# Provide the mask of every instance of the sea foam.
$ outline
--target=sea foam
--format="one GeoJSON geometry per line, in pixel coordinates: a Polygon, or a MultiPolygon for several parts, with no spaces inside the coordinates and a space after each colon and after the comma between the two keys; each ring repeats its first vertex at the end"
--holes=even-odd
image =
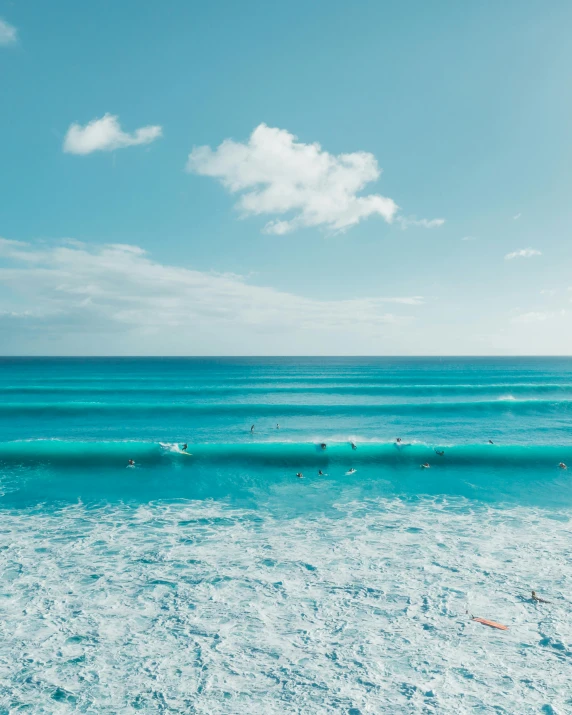
{"type": "Polygon", "coordinates": [[[0,622],[0,708],[7,712],[28,708],[34,712],[195,712],[199,713],[282,712],[414,712],[457,713],[478,710],[533,713],[552,707],[556,713],[570,709],[569,677],[572,654],[572,626],[569,618],[572,566],[569,557],[571,530],[569,513],[519,507],[501,509],[478,506],[465,499],[377,500],[356,500],[337,505],[335,512],[278,519],[271,511],[238,509],[215,501],[90,508],[79,503],[51,514],[41,509],[3,514],[0,540],[2,615],[0,622]],[[501,633],[470,621],[466,612],[505,623],[510,629],[501,633]],[[551,605],[534,604],[528,599],[532,588],[553,601],[551,605]]]}

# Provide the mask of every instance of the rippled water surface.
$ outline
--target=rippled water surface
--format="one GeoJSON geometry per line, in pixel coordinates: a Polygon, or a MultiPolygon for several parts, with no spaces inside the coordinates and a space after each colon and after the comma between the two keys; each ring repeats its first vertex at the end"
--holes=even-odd
{"type": "Polygon", "coordinates": [[[569,473],[558,462],[572,463],[572,359],[452,359],[4,360],[0,361],[0,712],[362,713],[564,713],[572,711],[571,524],[572,492],[569,473]],[[507,624],[508,631],[493,630],[470,620],[471,614],[507,624]],[[531,588],[552,602],[541,605],[530,600],[531,588]]]}

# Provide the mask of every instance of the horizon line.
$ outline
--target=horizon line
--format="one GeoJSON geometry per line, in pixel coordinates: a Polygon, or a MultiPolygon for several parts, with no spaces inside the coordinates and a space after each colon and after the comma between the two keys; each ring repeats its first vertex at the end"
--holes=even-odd
{"type": "Polygon", "coordinates": [[[298,355],[248,355],[244,354],[226,355],[135,355],[95,355],[91,354],[81,355],[15,355],[0,355],[0,360],[13,359],[439,359],[450,358],[477,359],[502,358],[511,359],[520,358],[524,359],[541,358],[572,358],[572,354],[496,354],[474,355],[465,354],[419,355],[298,355]]]}

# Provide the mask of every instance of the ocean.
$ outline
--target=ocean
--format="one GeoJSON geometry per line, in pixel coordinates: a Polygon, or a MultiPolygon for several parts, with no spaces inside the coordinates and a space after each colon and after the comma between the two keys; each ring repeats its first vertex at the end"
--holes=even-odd
{"type": "Polygon", "coordinates": [[[572,713],[572,520],[572,358],[92,358],[0,358],[0,713],[410,713],[572,713]],[[472,621],[471,614],[509,626],[505,632],[472,621]],[[531,601],[532,588],[550,604],[531,601]]]}

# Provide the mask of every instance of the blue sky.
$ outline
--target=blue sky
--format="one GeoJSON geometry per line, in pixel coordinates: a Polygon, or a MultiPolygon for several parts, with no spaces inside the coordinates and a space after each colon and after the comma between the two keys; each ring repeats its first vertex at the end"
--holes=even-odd
{"type": "Polygon", "coordinates": [[[65,0],[19,3],[0,0],[0,197],[0,353],[15,354],[569,354],[572,348],[570,255],[572,135],[570,82],[572,5],[567,2],[316,2],[267,3],[107,0],[87,4],[65,0]]]}

